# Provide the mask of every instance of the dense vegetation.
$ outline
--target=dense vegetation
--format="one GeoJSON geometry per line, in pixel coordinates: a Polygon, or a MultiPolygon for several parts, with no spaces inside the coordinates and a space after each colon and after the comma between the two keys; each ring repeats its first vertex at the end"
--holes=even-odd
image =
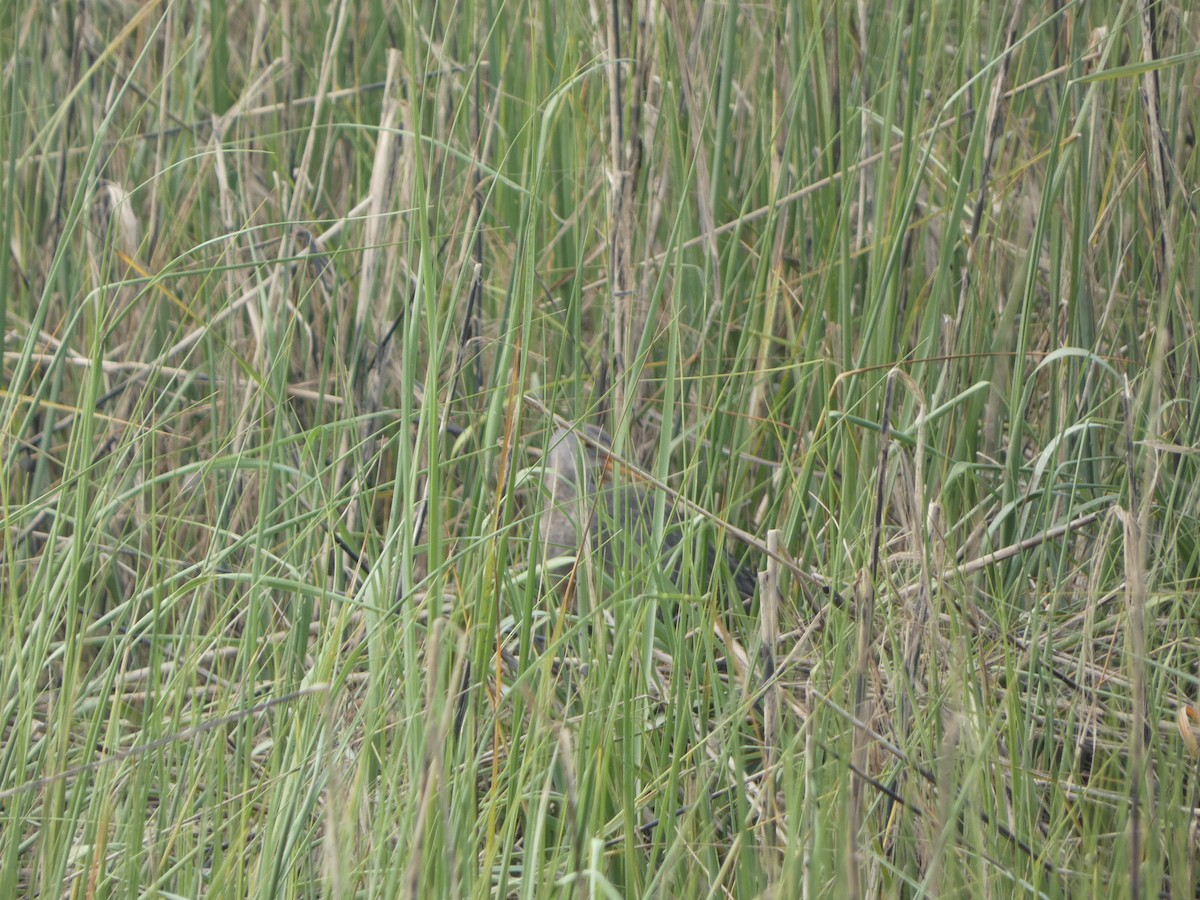
{"type": "Polygon", "coordinates": [[[1196,895],[1200,534],[1196,115],[1200,19],[1179,2],[1075,2],[487,3],[61,3],[0,5],[0,317],[4,335],[0,430],[0,896],[993,896],[1196,895]],[[607,477],[653,491],[653,534],[681,522],[687,536],[664,562],[655,539],[609,568],[585,546],[565,586],[540,576],[541,451],[560,424],[602,423],[616,442],[607,477]],[[765,574],[751,603],[733,602],[728,570],[703,564],[719,547],[765,574]]]}

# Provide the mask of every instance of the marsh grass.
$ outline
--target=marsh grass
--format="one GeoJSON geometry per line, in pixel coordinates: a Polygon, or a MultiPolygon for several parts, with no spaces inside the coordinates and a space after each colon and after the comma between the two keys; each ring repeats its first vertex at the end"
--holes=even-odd
{"type": "Polygon", "coordinates": [[[993,896],[1196,895],[1198,608],[1195,90],[1200,31],[1186,4],[479,4],[238,4],[26,4],[1,10],[0,320],[3,324],[0,663],[0,896],[993,896]],[[605,424],[622,463],[610,476],[658,483],[655,536],[674,513],[688,523],[677,584],[652,545],[612,573],[584,553],[566,595],[546,591],[537,569],[538,459],[557,417],[605,424]],[[728,602],[728,584],[698,564],[718,544],[767,574],[752,607],[728,602]]]}

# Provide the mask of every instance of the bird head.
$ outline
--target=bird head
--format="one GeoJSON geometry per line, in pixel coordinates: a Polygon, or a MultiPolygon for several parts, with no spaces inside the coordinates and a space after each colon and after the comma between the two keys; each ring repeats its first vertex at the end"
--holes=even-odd
{"type": "Polygon", "coordinates": [[[610,444],[608,436],[600,427],[588,425],[576,430],[561,428],[554,432],[544,461],[543,488],[542,537],[552,554],[575,553],[579,548],[585,524],[591,520],[593,513],[593,500],[603,473],[605,453],[590,442],[579,437],[581,433],[606,447],[610,444]]]}
{"type": "Polygon", "coordinates": [[[577,430],[560,428],[555,431],[551,439],[545,465],[545,477],[552,493],[561,498],[569,494],[589,494],[595,489],[602,475],[607,454],[595,444],[608,448],[612,442],[605,430],[595,425],[586,425],[577,430]],[[578,434],[582,434],[592,440],[582,440],[578,434]]]}

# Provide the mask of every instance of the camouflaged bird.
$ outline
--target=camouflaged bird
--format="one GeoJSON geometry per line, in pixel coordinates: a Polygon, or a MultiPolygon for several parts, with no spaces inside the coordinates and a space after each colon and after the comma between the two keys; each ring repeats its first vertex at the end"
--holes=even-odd
{"type": "MultiPolygon", "coordinates": [[[[540,525],[540,533],[545,559],[578,555],[585,537],[592,549],[599,549],[606,569],[611,573],[624,561],[635,562],[653,540],[654,498],[652,493],[636,485],[616,483],[606,477],[607,453],[569,429],[558,429],[551,438],[544,469],[544,497],[540,525]]],[[[668,509],[659,559],[666,565],[682,538],[682,519],[668,509]]],[[[736,589],[743,598],[752,597],[757,579],[752,570],[739,564],[731,554],[723,553],[733,577],[736,589]]],[[[589,425],[579,429],[603,448],[611,447],[611,440],[603,429],[589,425]]],[[[704,575],[710,574],[717,561],[717,551],[710,550],[704,575]]],[[[680,560],[676,562],[668,576],[679,585],[680,560]]]]}

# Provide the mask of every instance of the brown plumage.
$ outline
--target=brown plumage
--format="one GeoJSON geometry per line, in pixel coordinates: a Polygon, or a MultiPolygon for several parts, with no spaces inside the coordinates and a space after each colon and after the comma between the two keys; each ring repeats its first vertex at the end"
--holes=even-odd
{"type": "MultiPolygon", "coordinates": [[[[558,429],[551,439],[545,463],[543,508],[540,525],[545,560],[578,554],[585,536],[591,548],[600,550],[606,569],[612,573],[623,560],[635,561],[653,539],[654,497],[650,492],[636,485],[605,480],[606,454],[568,429],[558,429]]],[[[658,557],[665,565],[682,539],[681,519],[668,508],[662,547],[658,557]]],[[[756,579],[751,570],[738,564],[731,555],[724,553],[738,591],[744,599],[753,595],[756,579]]],[[[611,442],[603,430],[595,426],[584,426],[581,430],[602,445],[609,446],[611,442]]],[[[706,576],[716,563],[716,553],[710,550],[706,576]]],[[[679,568],[677,563],[668,577],[679,583],[679,568]]]]}

